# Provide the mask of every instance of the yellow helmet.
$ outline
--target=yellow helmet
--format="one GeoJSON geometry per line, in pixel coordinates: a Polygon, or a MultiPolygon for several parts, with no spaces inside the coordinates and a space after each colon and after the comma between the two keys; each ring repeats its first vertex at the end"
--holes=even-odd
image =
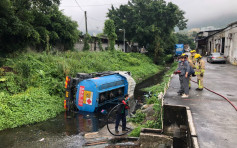
{"type": "Polygon", "coordinates": [[[196,50],[191,50],[190,53],[196,53],[196,50]]]}
{"type": "Polygon", "coordinates": [[[194,57],[196,59],[201,58],[203,57],[199,54],[196,54],[194,57]]]}
{"type": "Polygon", "coordinates": [[[180,56],[186,56],[186,54],[184,53],[180,56]]]}

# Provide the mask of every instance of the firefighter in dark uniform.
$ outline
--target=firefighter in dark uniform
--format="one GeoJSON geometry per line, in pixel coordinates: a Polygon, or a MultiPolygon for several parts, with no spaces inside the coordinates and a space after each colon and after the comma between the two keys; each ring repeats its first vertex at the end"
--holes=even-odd
{"type": "Polygon", "coordinates": [[[116,116],[115,131],[117,134],[118,132],[119,134],[118,127],[121,119],[122,121],[122,132],[129,131],[126,128],[126,117],[127,111],[129,108],[128,104],[129,96],[127,93],[124,97],[125,98],[121,100],[120,99],[121,103],[118,107],[117,111],[116,112],[116,116]]]}
{"type": "Polygon", "coordinates": [[[187,60],[185,60],[186,58],[186,56],[182,55],[181,57],[180,55],[180,60],[178,70],[177,68],[176,74],[179,74],[180,83],[181,87],[180,86],[181,90],[180,89],[179,93],[182,94],[182,98],[188,98],[189,96],[189,76],[190,66],[187,60]]]}

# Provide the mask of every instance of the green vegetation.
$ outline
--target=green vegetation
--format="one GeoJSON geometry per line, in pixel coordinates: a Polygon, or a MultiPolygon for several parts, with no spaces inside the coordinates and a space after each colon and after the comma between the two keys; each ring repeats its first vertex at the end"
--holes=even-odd
{"type": "Polygon", "coordinates": [[[88,33],[84,35],[84,42],[83,51],[89,51],[90,49],[89,41],[91,40],[91,37],[88,33]]]}
{"type": "Polygon", "coordinates": [[[184,34],[180,34],[178,33],[176,34],[177,42],[176,43],[186,44],[190,44],[189,45],[191,49],[195,49],[196,46],[194,42],[194,39],[184,34]]]}
{"type": "Polygon", "coordinates": [[[38,50],[50,50],[51,47],[57,44],[63,45],[65,49],[72,49],[75,43],[78,39],[80,33],[77,29],[78,26],[76,22],[71,20],[71,19],[63,14],[59,9],[60,0],[1,0],[0,3],[0,51],[5,53],[12,52],[18,50],[22,51],[27,47],[33,47],[38,50]]]}
{"type": "Polygon", "coordinates": [[[162,60],[164,54],[171,54],[175,43],[176,42],[174,32],[174,27],[178,27],[181,30],[185,29],[187,20],[184,16],[185,13],[176,5],[171,2],[167,2],[164,0],[133,0],[128,2],[128,4],[122,5],[121,4],[119,8],[115,8],[112,6],[107,15],[110,19],[114,21],[116,28],[116,33],[121,36],[117,37],[122,41],[122,35],[119,31],[119,29],[126,29],[126,39],[130,42],[138,42],[140,47],[144,46],[154,58],[154,62],[161,64],[162,60]]]}
{"type": "Polygon", "coordinates": [[[140,135],[141,128],[155,128],[160,129],[162,124],[161,117],[161,110],[162,106],[161,104],[161,100],[158,99],[158,95],[160,92],[164,93],[164,88],[168,86],[167,85],[170,79],[171,74],[175,71],[177,67],[177,63],[173,63],[171,66],[171,68],[167,71],[163,77],[162,82],[159,84],[143,89],[144,91],[149,92],[150,95],[146,98],[146,104],[153,104],[153,109],[155,112],[155,114],[153,116],[153,120],[146,120],[146,114],[139,110],[136,111],[135,117],[129,119],[128,121],[131,122],[135,123],[137,125],[135,129],[129,134],[129,136],[134,137],[139,137],[140,135]]]}
{"type": "Polygon", "coordinates": [[[26,124],[29,124],[46,120],[55,116],[63,110],[64,87],[65,75],[75,76],[79,72],[83,72],[87,73],[105,71],[114,71],[118,70],[127,71],[131,71],[133,77],[137,82],[158,72],[164,67],[155,65],[150,58],[142,54],[136,53],[125,53],[116,51],[112,52],[75,52],[69,51],[67,52],[46,53],[46,52],[41,53],[31,52],[17,54],[17,53],[12,54],[6,58],[0,58],[0,130],[7,128],[11,128],[26,124]]]}
{"type": "Polygon", "coordinates": [[[139,124],[144,121],[146,115],[144,114],[146,113],[144,113],[139,109],[137,110],[135,115],[137,115],[133,118],[129,118],[129,120],[127,121],[132,122],[138,124],[139,124]]]}
{"type": "Polygon", "coordinates": [[[109,44],[108,49],[112,51],[115,50],[115,41],[117,38],[117,34],[115,32],[115,28],[114,21],[109,19],[105,21],[104,26],[104,34],[106,34],[109,40],[109,44]]]}

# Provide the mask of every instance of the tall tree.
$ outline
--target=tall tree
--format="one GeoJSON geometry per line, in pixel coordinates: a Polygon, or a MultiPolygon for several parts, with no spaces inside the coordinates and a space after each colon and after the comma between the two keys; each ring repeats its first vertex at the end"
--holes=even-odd
{"type": "MultiPolygon", "coordinates": [[[[130,41],[134,41],[138,42],[140,46],[144,46],[148,48],[149,52],[155,53],[158,48],[162,48],[158,51],[163,51],[167,53],[173,49],[166,45],[172,41],[174,45],[175,41],[173,35],[174,27],[178,27],[181,30],[186,28],[186,24],[187,20],[184,17],[184,11],[180,10],[178,6],[172,3],[171,2],[167,3],[163,0],[130,0],[127,5],[122,5],[118,8],[112,7],[106,15],[115,22],[116,30],[117,32],[119,28],[125,28],[126,32],[126,39],[130,41]]],[[[157,55],[156,59],[162,55],[154,54],[157,55]]]]}
{"type": "Polygon", "coordinates": [[[72,48],[74,44],[78,38],[79,32],[77,29],[77,23],[73,21],[68,17],[64,15],[58,8],[61,0],[1,0],[0,3],[0,51],[10,52],[23,49],[28,45],[35,46],[39,49],[49,49],[49,44],[53,46],[58,43],[63,44],[66,49],[72,48]]]}
{"type": "Polygon", "coordinates": [[[111,51],[115,49],[115,41],[117,38],[117,36],[115,32],[115,28],[114,21],[109,19],[110,20],[106,20],[104,24],[104,34],[106,34],[109,40],[109,50],[111,50],[111,51]]]}
{"type": "Polygon", "coordinates": [[[177,43],[182,44],[188,44],[189,45],[191,49],[195,49],[195,46],[194,39],[193,39],[190,37],[184,34],[181,34],[177,33],[176,36],[177,40],[176,43],[179,44],[177,43]]]}

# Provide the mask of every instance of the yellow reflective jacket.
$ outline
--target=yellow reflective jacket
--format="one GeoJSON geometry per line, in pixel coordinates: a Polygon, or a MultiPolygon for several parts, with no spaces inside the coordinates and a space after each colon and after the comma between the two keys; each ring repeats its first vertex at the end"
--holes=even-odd
{"type": "Polygon", "coordinates": [[[199,59],[196,64],[195,67],[196,65],[195,75],[197,75],[204,74],[205,70],[205,64],[204,60],[200,59],[199,59]]]}

